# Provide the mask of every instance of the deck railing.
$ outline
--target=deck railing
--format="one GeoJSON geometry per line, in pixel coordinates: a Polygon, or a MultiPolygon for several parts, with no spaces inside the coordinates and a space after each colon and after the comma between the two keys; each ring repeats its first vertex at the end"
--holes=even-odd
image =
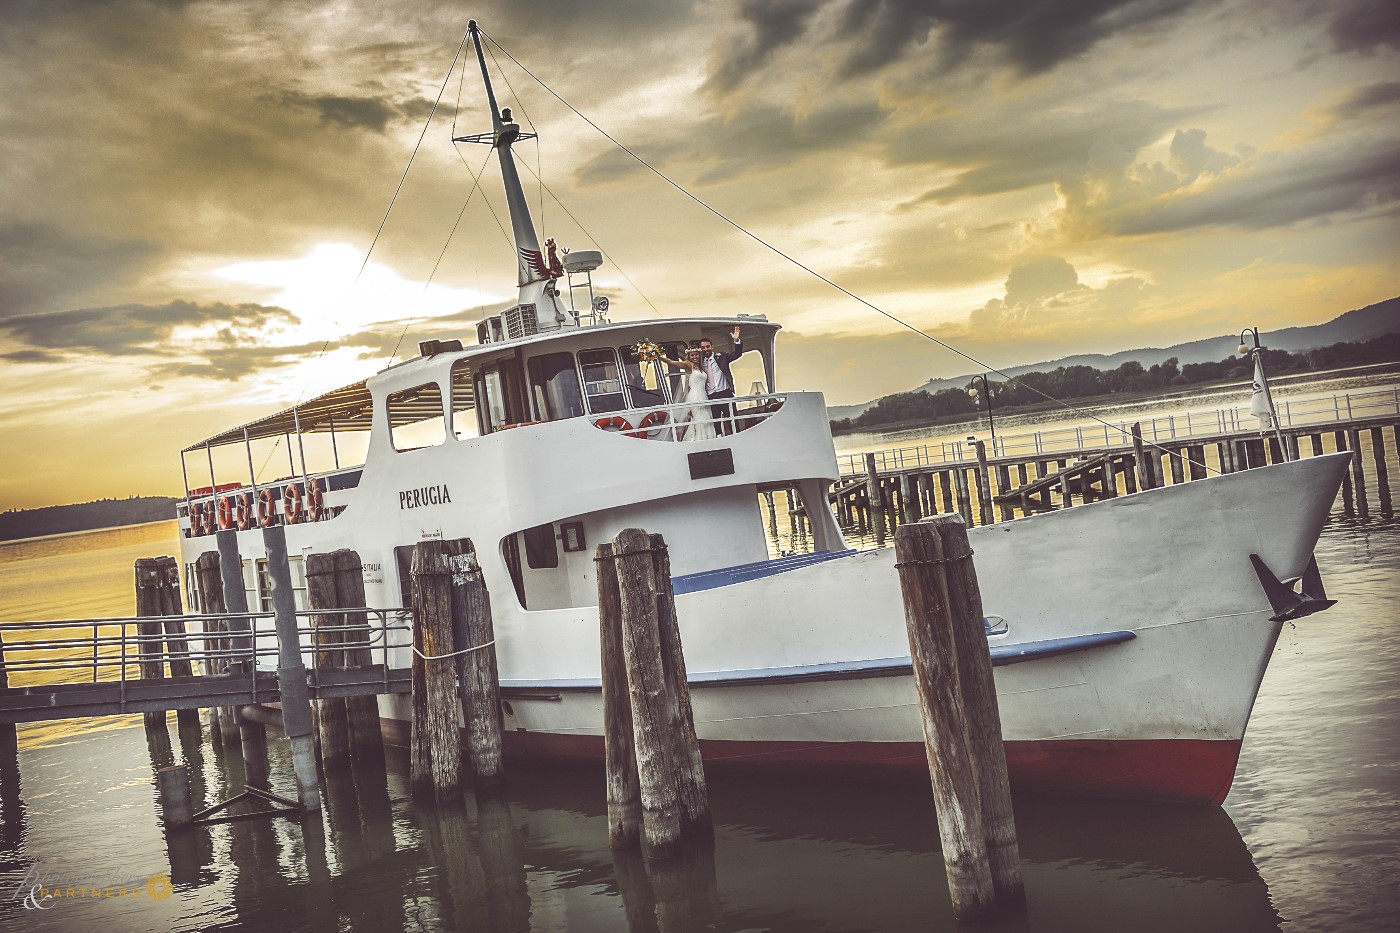
{"type": "MultiPolygon", "coordinates": [[[[1259,431],[1259,420],[1249,413],[1247,404],[1168,415],[1008,435],[984,439],[989,458],[1032,457],[1056,452],[1132,446],[1131,425],[1140,422],[1143,439],[1151,443],[1259,431]]],[[[1281,426],[1286,430],[1312,425],[1388,416],[1400,416],[1400,388],[1358,393],[1344,393],[1316,399],[1276,402],[1281,426]]],[[[883,471],[976,461],[974,445],[964,440],[947,440],[874,452],[877,469],[883,471]]],[[[838,464],[842,475],[865,473],[865,453],[839,455],[838,464]]]]}
{"type": "Polygon", "coordinates": [[[589,416],[598,429],[639,439],[677,442],[696,439],[691,422],[683,419],[694,408],[701,409],[703,417],[695,420],[713,427],[716,433],[734,434],[751,428],[773,416],[782,408],[787,396],[783,394],[762,394],[710,401],[695,405],[688,403],[661,405],[589,416]],[[729,413],[719,419],[712,416],[712,408],[726,405],[729,413]]]}

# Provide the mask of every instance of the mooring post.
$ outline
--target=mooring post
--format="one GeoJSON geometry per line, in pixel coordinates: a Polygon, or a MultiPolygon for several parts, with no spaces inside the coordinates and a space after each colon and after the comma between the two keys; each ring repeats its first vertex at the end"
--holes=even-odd
{"type": "Polygon", "coordinates": [[[411,724],[411,778],[415,792],[431,793],[448,800],[460,793],[462,780],[461,747],[457,722],[456,672],[451,603],[451,573],[446,542],[429,539],[415,544],[411,564],[414,638],[413,720],[411,724]]]}
{"type": "Polygon", "coordinates": [[[1392,500],[1388,478],[1388,469],[1386,461],[1386,452],[1383,428],[1379,427],[1373,427],[1370,432],[1374,464],[1376,472],[1380,511],[1388,518],[1392,511],[1392,500]]]}
{"type": "MultiPolygon", "coordinates": [[[[979,790],[978,764],[969,735],[964,696],[959,681],[957,638],[949,583],[943,570],[946,559],[942,540],[932,523],[947,519],[940,517],[900,529],[896,536],[896,558],[906,617],[906,624],[940,834],[954,916],[965,921],[989,914],[996,901],[979,790]]],[[[965,559],[966,551],[950,555],[955,559],[965,559]]]]}
{"type": "MultiPolygon", "coordinates": [[[[319,747],[322,765],[327,771],[342,769],[349,763],[351,750],[347,707],[343,697],[316,700],[319,747]]],[[[308,603],[312,610],[331,610],[339,607],[336,564],[334,554],[310,553],[305,556],[308,603]]],[[[343,614],[327,611],[313,617],[314,668],[319,673],[345,667],[343,653],[338,650],[343,644],[343,614]]]]}
{"type": "Polygon", "coordinates": [[[655,583],[659,642],[664,673],[671,699],[667,713],[673,717],[670,730],[675,740],[674,765],[676,769],[684,833],[713,833],[707,788],[688,686],[688,677],[675,602],[668,548],[662,534],[653,534],[649,536],[653,560],[653,578],[655,583]]]}
{"type": "MultiPolygon", "coordinates": [[[[0,727],[0,781],[4,782],[3,790],[9,791],[9,776],[12,770],[17,779],[18,772],[17,755],[17,731],[14,723],[2,723],[0,727]]],[[[0,633],[0,690],[7,690],[9,686],[5,657],[4,634],[0,633]]],[[[7,817],[9,809],[7,798],[5,809],[7,817]]]]}
{"type": "Polygon", "coordinates": [[[1355,491],[1357,511],[1362,519],[1368,518],[1369,509],[1360,438],[1360,431],[1354,427],[1347,431],[1348,450],[1352,451],[1351,468],[1351,474],[1355,491]]]}
{"type": "MultiPolygon", "coordinates": [[[[345,699],[354,765],[383,771],[385,761],[378,700],[377,696],[358,696],[345,699]]],[[[366,608],[362,559],[355,550],[341,549],[334,552],[338,606],[346,610],[366,608]]],[[[368,613],[348,611],[342,616],[347,629],[344,640],[351,647],[344,656],[347,669],[373,666],[368,613]]]]}
{"type": "Polygon", "coordinates": [[[634,730],[623,645],[621,599],[612,543],[606,542],[598,545],[595,552],[595,568],[599,605],[600,641],[609,845],[614,850],[632,848],[640,844],[641,802],[633,736],[634,730]]]}
{"type": "MultiPolygon", "coordinates": [[[[193,667],[189,657],[188,635],[184,627],[183,614],[183,602],[181,597],[178,562],[174,557],[163,556],[156,558],[159,581],[160,610],[163,617],[166,644],[171,676],[190,678],[194,676],[193,667]]],[[[187,730],[200,731],[200,717],[197,709],[181,709],[176,711],[178,728],[182,733],[187,730]]]]}
{"type": "MultiPolygon", "coordinates": [[[[245,784],[270,790],[267,754],[266,730],[264,724],[243,716],[240,705],[220,709],[220,725],[226,732],[223,741],[225,745],[240,745],[245,771],[245,784]]],[[[238,549],[236,531],[218,531],[216,538],[218,549],[217,583],[221,602],[227,613],[245,614],[249,611],[247,592],[243,584],[241,556],[238,549]]],[[[249,660],[230,658],[225,666],[232,673],[246,675],[251,688],[256,682],[256,664],[251,655],[255,642],[251,619],[226,619],[223,628],[231,636],[223,639],[223,647],[230,652],[236,650],[249,660]]]]}
{"type": "MultiPolygon", "coordinates": [[[[195,561],[195,576],[203,611],[211,616],[227,612],[223,597],[218,554],[212,551],[205,551],[195,561]]],[[[203,674],[208,677],[221,676],[226,662],[210,657],[211,654],[223,651],[225,642],[223,623],[207,617],[202,621],[201,651],[205,656],[200,663],[203,674]]],[[[221,708],[211,706],[208,710],[211,739],[215,745],[223,745],[221,708]]]]}
{"type": "Polygon", "coordinates": [[[192,824],[193,814],[189,782],[188,766],[183,764],[175,764],[157,770],[158,795],[161,807],[162,819],[166,826],[173,829],[187,827],[192,824]]]}
{"type": "Polygon", "coordinates": [[[310,701],[306,671],[302,658],[284,526],[270,526],[262,529],[268,572],[271,583],[279,654],[278,676],[285,732],[290,741],[299,802],[306,811],[318,811],[321,805],[317,775],[310,701]]]}
{"type": "Polygon", "coordinates": [[[630,528],[618,533],[613,542],[620,594],[623,640],[632,710],[638,774],[643,812],[643,849],[648,858],[671,858],[681,851],[682,814],[676,779],[675,740],[668,727],[673,720],[668,708],[672,698],[664,673],[658,629],[656,587],[650,536],[642,529],[630,528]]]}
{"type": "Polygon", "coordinates": [[[1145,446],[1142,437],[1140,421],[1132,425],[1131,431],[1135,471],[1137,476],[1137,486],[1143,490],[1149,490],[1155,488],[1153,472],[1146,456],[1145,446]]]}
{"type": "Polygon", "coordinates": [[[978,524],[984,525],[992,523],[990,475],[985,443],[979,439],[974,445],[977,462],[976,471],[976,479],[979,519],[978,524]]]}
{"type": "Polygon", "coordinates": [[[458,656],[456,668],[462,691],[461,701],[470,761],[475,785],[480,790],[494,788],[502,782],[504,775],[502,740],[503,727],[499,686],[499,674],[489,593],[471,539],[459,539],[448,558],[451,574],[451,593],[455,651],[467,653],[458,656]]]}
{"type": "Polygon", "coordinates": [[[883,494],[879,476],[876,466],[876,459],[874,453],[866,453],[865,458],[867,481],[867,491],[870,507],[870,511],[874,524],[877,546],[884,546],[886,534],[886,523],[885,519],[883,494]]]}
{"type": "MultiPolygon", "coordinates": [[[[137,623],[139,667],[142,680],[158,680],[164,677],[164,657],[162,649],[162,631],[160,597],[160,575],[156,558],[138,558],[135,563],[136,615],[144,621],[137,623]]],[[[167,714],[163,711],[148,711],[142,714],[146,728],[164,728],[167,714]]]]}

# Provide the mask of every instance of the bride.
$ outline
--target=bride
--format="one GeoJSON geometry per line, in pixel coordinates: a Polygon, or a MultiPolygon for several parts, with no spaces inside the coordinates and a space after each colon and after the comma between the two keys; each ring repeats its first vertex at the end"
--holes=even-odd
{"type": "Polygon", "coordinates": [[[663,355],[661,358],[668,366],[686,371],[685,391],[679,403],[690,406],[678,412],[675,418],[679,439],[691,441],[709,440],[717,436],[706,389],[707,376],[701,362],[701,350],[692,346],[685,352],[686,360],[675,360],[663,355]]]}

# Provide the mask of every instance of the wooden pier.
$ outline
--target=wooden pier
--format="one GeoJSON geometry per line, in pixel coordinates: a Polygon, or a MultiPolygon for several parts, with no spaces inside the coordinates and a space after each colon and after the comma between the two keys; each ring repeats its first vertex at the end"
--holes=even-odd
{"type": "Polygon", "coordinates": [[[1372,507],[1367,488],[1368,472],[1374,475],[1381,515],[1391,515],[1392,503],[1387,459],[1400,449],[1400,416],[1386,415],[1283,429],[1281,446],[1274,432],[1230,432],[1151,440],[1132,430],[1114,444],[988,458],[982,441],[954,447],[955,459],[937,460],[932,454],[947,451],[947,445],[849,455],[829,498],[843,527],[872,537],[882,545],[889,528],[935,514],[961,513],[970,524],[982,525],[1223,474],[1304,457],[1343,451],[1355,452],[1342,492],[1344,514],[1367,517],[1372,507]]]}

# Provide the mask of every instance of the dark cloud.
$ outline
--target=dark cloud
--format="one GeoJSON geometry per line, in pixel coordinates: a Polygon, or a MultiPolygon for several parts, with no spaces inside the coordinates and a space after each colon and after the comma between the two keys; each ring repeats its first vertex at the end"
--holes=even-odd
{"type": "Polygon", "coordinates": [[[331,95],[313,96],[288,90],[275,99],[284,106],[298,107],[314,112],[324,124],[347,129],[363,128],[383,133],[391,119],[399,115],[400,109],[381,99],[370,97],[351,97],[331,95]]]}
{"type": "Polygon", "coordinates": [[[122,240],[76,233],[45,223],[0,221],[0,319],[47,310],[131,273],[159,252],[154,243],[138,240],[122,240]]]}
{"type": "Polygon", "coordinates": [[[229,346],[209,349],[176,362],[158,364],[151,369],[151,375],[156,378],[185,377],[235,382],[251,374],[276,367],[299,364],[317,356],[326,348],[324,341],[298,345],[284,346],[229,346]]]}
{"type": "Polygon", "coordinates": [[[941,120],[910,126],[892,134],[885,144],[886,157],[892,164],[929,164],[961,171],[950,181],[921,195],[915,202],[949,203],[960,198],[1020,190],[1081,174],[1090,158],[1115,150],[1130,155],[1161,137],[1175,124],[1198,108],[1167,109],[1147,102],[1108,101],[1084,110],[1042,106],[1039,100],[1031,100],[1014,112],[1004,109],[994,113],[967,110],[941,120]]]}
{"type": "Polygon", "coordinates": [[[244,334],[275,324],[290,324],[297,320],[292,313],[282,308],[252,304],[233,305],[218,303],[202,305],[184,301],[174,301],[161,306],[133,304],[22,315],[0,319],[0,331],[32,350],[88,352],[113,356],[134,355],[174,356],[188,351],[187,347],[171,345],[170,340],[176,328],[212,324],[217,328],[215,341],[227,345],[239,343],[244,334]]]}
{"type": "Polygon", "coordinates": [[[1374,110],[1390,107],[1400,102],[1400,81],[1375,83],[1351,89],[1342,99],[1327,109],[1328,113],[1337,118],[1344,119],[1354,119],[1365,115],[1374,110]]]}
{"type": "Polygon", "coordinates": [[[1065,230],[1088,236],[1160,234],[1209,227],[1264,229],[1323,219],[1344,213],[1400,212],[1400,140],[1388,139],[1363,144],[1328,142],[1293,151],[1265,153],[1239,162],[1204,184],[1192,184],[1156,167],[1133,164],[1120,171],[1085,174],[1065,182],[1060,186],[1066,205],[1062,220],[1065,230]]]}
{"type": "Polygon", "coordinates": [[[1400,9],[1393,0],[1352,0],[1344,4],[1329,3],[1325,9],[1334,13],[1328,29],[1335,48],[1339,51],[1373,52],[1378,46],[1388,46],[1393,49],[1400,49],[1400,9]]]}
{"type": "Polygon", "coordinates": [[[1021,74],[1032,75],[1049,70],[1061,62],[1083,55],[1103,39],[1152,27],[1178,18],[1202,0],[1007,0],[993,3],[974,0],[831,0],[820,4],[834,13],[828,19],[834,26],[825,33],[809,25],[817,20],[818,4],[793,0],[780,4],[763,4],[749,1],[739,6],[745,36],[728,44],[711,69],[710,86],[720,91],[731,89],[764,65],[773,53],[802,39],[812,45],[837,49],[841,61],[833,76],[841,80],[874,72],[916,54],[936,57],[942,70],[954,68],[984,46],[1021,74]]]}
{"type": "MultiPolygon", "coordinates": [[[[758,102],[720,114],[710,114],[697,122],[673,127],[669,134],[649,139],[647,145],[634,151],[660,170],[671,159],[698,166],[694,178],[700,184],[718,183],[747,172],[791,165],[809,154],[845,150],[870,137],[886,118],[884,113],[874,102],[836,102],[801,115],[771,104],[758,102]]],[[[628,154],[611,147],[579,168],[577,175],[580,184],[598,184],[649,172],[628,154]]]]}
{"type": "Polygon", "coordinates": [[[736,40],[727,43],[705,85],[706,90],[723,94],[741,85],[776,50],[792,43],[803,35],[813,14],[821,7],[823,0],[740,0],[735,13],[747,29],[747,34],[736,40]]]}

